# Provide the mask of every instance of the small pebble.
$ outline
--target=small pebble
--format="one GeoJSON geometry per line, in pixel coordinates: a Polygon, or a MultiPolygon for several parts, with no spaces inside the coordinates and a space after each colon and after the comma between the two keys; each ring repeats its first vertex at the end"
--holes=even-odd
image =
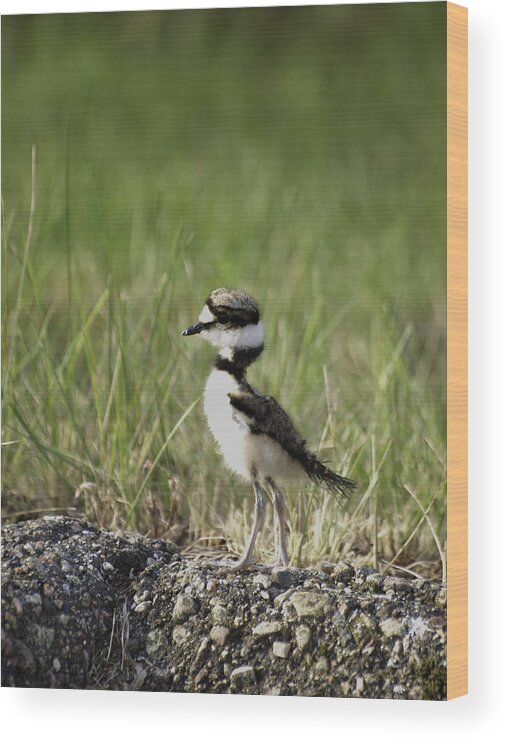
{"type": "Polygon", "coordinates": [[[380,623],[380,628],[386,637],[402,637],[405,633],[405,629],[402,623],[398,620],[394,618],[390,618],[385,620],[380,623]]]}
{"type": "Polygon", "coordinates": [[[273,644],[273,654],[277,657],[284,659],[288,658],[290,651],[290,643],[279,641],[275,641],[273,644]]]}
{"type": "Polygon", "coordinates": [[[54,592],[54,588],[53,587],[50,583],[46,582],[44,582],[43,587],[43,592],[44,596],[48,598],[52,596],[54,592]]]}
{"type": "Polygon", "coordinates": [[[282,631],[282,626],[280,622],[276,621],[264,621],[259,623],[254,627],[253,632],[254,636],[263,637],[273,635],[278,633],[282,631]]]}
{"type": "Polygon", "coordinates": [[[299,649],[303,651],[307,648],[310,643],[311,639],[311,632],[310,628],[306,625],[299,625],[296,629],[295,634],[296,643],[299,649]]]}
{"type": "Polygon", "coordinates": [[[255,672],[252,666],[246,665],[245,666],[241,666],[233,670],[230,675],[231,687],[238,691],[247,691],[256,687],[256,681],[255,672]]]}
{"type": "Polygon", "coordinates": [[[26,603],[31,605],[40,606],[42,602],[41,596],[37,593],[33,593],[26,596],[25,597],[25,601],[26,603]]]}
{"type": "Polygon", "coordinates": [[[150,610],[152,603],[151,601],[143,601],[136,606],[135,611],[137,613],[144,613],[150,610]]]}
{"type": "Polygon", "coordinates": [[[181,593],[178,597],[174,606],[172,615],[175,622],[180,623],[184,622],[191,616],[196,613],[197,609],[196,605],[192,597],[185,593],[181,593]]]}
{"type": "Polygon", "coordinates": [[[215,625],[212,629],[210,635],[212,641],[216,644],[222,646],[225,644],[230,633],[230,630],[226,627],[222,625],[215,625]]]}
{"type": "Polygon", "coordinates": [[[320,656],[316,662],[315,666],[315,670],[320,673],[324,673],[328,672],[329,668],[329,664],[328,659],[324,656],[320,656]]]}
{"type": "Polygon", "coordinates": [[[272,584],[271,578],[266,574],[262,573],[258,573],[252,578],[254,584],[260,585],[264,589],[269,589],[272,584]]]}
{"type": "Polygon", "coordinates": [[[355,570],[351,564],[346,561],[340,561],[335,567],[333,571],[333,575],[336,580],[345,583],[349,583],[355,576],[355,570]]]}
{"type": "Polygon", "coordinates": [[[227,624],[230,618],[226,608],[221,605],[217,604],[212,608],[211,613],[212,624],[220,624],[224,625],[227,624]]]}
{"type": "Polygon", "coordinates": [[[326,574],[331,574],[336,566],[334,564],[328,561],[322,561],[318,563],[318,569],[322,572],[326,574]]]}
{"type": "Polygon", "coordinates": [[[180,645],[187,641],[189,637],[189,632],[184,626],[180,625],[176,625],[173,630],[172,635],[173,640],[176,645],[180,645]]]}
{"type": "Polygon", "coordinates": [[[297,584],[300,579],[301,570],[295,568],[281,567],[274,567],[271,572],[271,578],[274,584],[282,588],[286,589],[297,584]]]}
{"type": "Polygon", "coordinates": [[[325,593],[305,591],[300,591],[293,594],[290,601],[296,612],[298,617],[314,617],[323,618],[330,609],[330,597],[325,593]]]}

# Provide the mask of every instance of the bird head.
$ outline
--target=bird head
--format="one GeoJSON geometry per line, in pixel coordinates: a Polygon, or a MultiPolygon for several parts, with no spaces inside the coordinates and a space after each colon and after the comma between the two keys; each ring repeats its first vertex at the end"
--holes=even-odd
{"type": "Polygon", "coordinates": [[[198,334],[213,345],[223,349],[253,349],[262,348],[264,338],[258,305],[252,297],[244,291],[237,289],[218,288],[210,293],[199,316],[198,321],[182,332],[183,337],[198,334]]]}

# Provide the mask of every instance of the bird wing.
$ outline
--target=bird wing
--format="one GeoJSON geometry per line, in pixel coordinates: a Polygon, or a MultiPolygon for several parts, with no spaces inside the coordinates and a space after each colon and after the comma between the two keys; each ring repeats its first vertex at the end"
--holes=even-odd
{"type": "Polygon", "coordinates": [[[273,397],[263,395],[245,384],[243,388],[228,394],[232,406],[242,415],[243,419],[237,419],[238,425],[246,424],[252,433],[265,434],[277,441],[287,452],[290,456],[301,464],[311,480],[319,485],[324,486],[336,496],[339,502],[343,504],[351,491],[355,486],[355,482],[337,474],[321,462],[318,457],[307,449],[306,442],[298,433],[288,415],[273,397]]]}
{"type": "Polygon", "coordinates": [[[306,442],[298,433],[288,415],[273,397],[263,395],[249,387],[248,389],[241,389],[228,394],[232,406],[243,414],[251,432],[258,434],[266,434],[278,442],[294,457],[299,457],[306,449],[306,442]]]}

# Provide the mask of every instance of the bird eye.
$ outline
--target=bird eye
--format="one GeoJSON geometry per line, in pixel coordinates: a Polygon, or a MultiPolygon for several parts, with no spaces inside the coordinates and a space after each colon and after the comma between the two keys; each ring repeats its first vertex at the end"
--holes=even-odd
{"type": "Polygon", "coordinates": [[[222,315],[222,316],[217,317],[217,322],[220,324],[224,324],[228,323],[228,320],[226,316],[222,315]]]}

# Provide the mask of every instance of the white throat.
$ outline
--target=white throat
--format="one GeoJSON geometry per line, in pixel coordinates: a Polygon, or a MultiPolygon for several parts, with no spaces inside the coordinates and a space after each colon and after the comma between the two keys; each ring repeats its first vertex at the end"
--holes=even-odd
{"type": "Polygon", "coordinates": [[[213,345],[219,348],[222,355],[228,359],[231,357],[223,353],[228,350],[243,349],[256,349],[262,347],[264,342],[264,332],[262,322],[255,324],[250,324],[243,327],[231,328],[227,328],[215,323],[200,335],[213,345]]]}

